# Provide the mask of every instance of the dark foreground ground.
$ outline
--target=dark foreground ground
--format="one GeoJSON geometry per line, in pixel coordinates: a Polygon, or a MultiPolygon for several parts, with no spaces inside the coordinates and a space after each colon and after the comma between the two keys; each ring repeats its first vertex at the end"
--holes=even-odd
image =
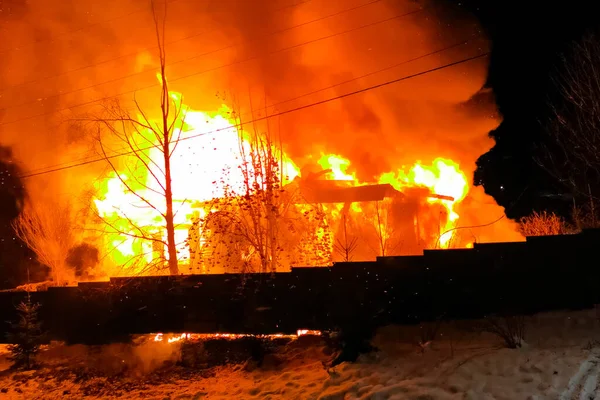
{"type": "Polygon", "coordinates": [[[427,329],[395,327],[381,329],[372,343],[379,348],[377,352],[361,356],[357,363],[344,363],[330,370],[325,367],[334,355],[320,338],[301,337],[297,340],[280,340],[269,347],[261,365],[252,360],[252,351],[238,343],[208,342],[203,343],[155,341],[153,336],[140,337],[134,343],[99,346],[66,346],[57,342],[45,349],[40,358],[40,368],[34,371],[20,372],[9,370],[5,352],[0,358],[0,399],[143,399],[147,400],[186,399],[510,399],[569,399],[594,398],[600,378],[600,325],[593,310],[581,312],[558,313],[539,315],[528,319],[525,343],[521,349],[508,350],[496,336],[467,329],[464,323],[447,323],[440,326],[433,341],[423,346],[418,345],[427,335],[427,329]]]}

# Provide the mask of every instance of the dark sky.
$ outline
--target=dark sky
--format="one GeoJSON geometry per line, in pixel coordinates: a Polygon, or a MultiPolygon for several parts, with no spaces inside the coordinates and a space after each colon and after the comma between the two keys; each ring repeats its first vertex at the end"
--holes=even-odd
{"type": "MultiPolygon", "coordinates": [[[[547,98],[553,96],[548,73],[571,40],[577,39],[587,29],[597,23],[592,2],[563,1],[559,2],[525,2],[494,0],[441,0],[451,2],[457,7],[468,10],[477,16],[492,41],[492,51],[488,82],[493,91],[504,122],[491,134],[497,142],[493,149],[480,157],[475,181],[483,184],[489,194],[493,195],[500,204],[507,208],[507,214],[513,218],[528,214],[533,209],[552,208],[565,210],[571,205],[541,196],[545,192],[554,192],[558,190],[545,172],[535,161],[537,148],[543,143],[543,132],[540,122],[547,119],[547,98]]],[[[31,256],[14,237],[10,227],[10,220],[16,215],[16,206],[23,198],[24,194],[17,179],[18,169],[12,162],[9,149],[0,147],[0,277],[0,287],[7,287],[24,278],[23,274],[17,276],[13,272],[25,270],[31,256]]]]}
{"type": "MultiPolygon", "coordinates": [[[[10,224],[11,220],[17,216],[19,204],[24,200],[25,193],[22,184],[17,177],[20,172],[17,166],[13,163],[11,151],[7,148],[0,145],[0,289],[8,287],[14,287],[14,285],[22,282],[27,279],[27,267],[31,260],[32,256],[29,250],[15,237],[10,224]]],[[[35,274],[34,267],[31,271],[35,274]]]]}
{"type": "Polygon", "coordinates": [[[508,216],[514,218],[529,214],[533,208],[538,210],[547,208],[566,214],[572,205],[570,201],[549,199],[544,193],[564,192],[563,188],[559,188],[537,161],[544,154],[540,149],[546,142],[542,127],[543,123],[548,120],[548,99],[556,95],[549,76],[560,56],[573,40],[577,40],[585,31],[598,24],[597,13],[592,9],[594,2],[561,1],[553,2],[524,2],[493,0],[468,0],[454,2],[469,10],[477,16],[492,41],[492,50],[488,81],[493,90],[499,110],[504,120],[497,129],[491,133],[497,144],[479,159],[475,181],[483,184],[487,192],[506,208],[508,216]]]}

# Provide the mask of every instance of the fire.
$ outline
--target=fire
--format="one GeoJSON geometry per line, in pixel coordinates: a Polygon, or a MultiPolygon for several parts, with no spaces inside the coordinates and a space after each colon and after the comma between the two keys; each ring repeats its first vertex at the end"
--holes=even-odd
{"type": "Polygon", "coordinates": [[[346,172],[351,163],[346,159],[341,156],[332,154],[322,154],[320,160],[319,158],[318,164],[325,170],[330,170],[328,177],[329,179],[334,180],[344,181],[344,180],[356,182],[356,177],[346,172]]]}
{"type": "MultiPolygon", "coordinates": [[[[237,128],[231,110],[224,106],[216,112],[208,113],[192,110],[181,103],[182,95],[172,92],[172,97],[181,104],[180,128],[173,145],[177,146],[171,157],[171,171],[173,178],[173,193],[175,214],[176,236],[179,257],[183,260],[189,260],[190,254],[186,244],[192,219],[196,217],[203,218],[210,210],[195,205],[216,198],[243,195],[246,178],[241,168],[242,164],[253,170],[255,164],[249,155],[253,151],[249,134],[237,128]]],[[[140,273],[140,262],[151,263],[165,249],[153,247],[151,242],[138,240],[140,230],[144,230],[144,236],[153,235],[166,241],[161,228],[165,224],[161,215],[164,201],[161,194],[162,181],[151,178],[163,174],[159,162],[163,155],[159,148],[151,147],[145,156],[153,162],[140,163],[133,159],[130,164],[138,164],[133,172],[129,166],[120,174],[113,173],[104,181],[98,183],[96,187],[99,195],[94,202],[100,217],[110,228],[105,236],[110,247],[110,252],[115,264],[131,266],[130,273],[140,273]]],[[[299,168],[284,154],[279,154],[279,149],[274,149],[273,155],[281,161],[281,183],[285,184],[299,175],[299,168]]]]}
{"type": "MultiPolygon", "coordinates": [[[[321,168],[321,173],[303,176],[293,160],[262,133],[248,132],[240,126],[235,114],[225,106],[214,112],[201,112],[184,105],[180,93],[171,93],[171,98],[182,109],[174,125],[177,130],[171,161],[175,233],[179,263],[199,273],[209,272],[203,260],[210,259],[212,263],[249,265],[257,260],[283,268],[299,263],[328,264],[337,249],[353,235],[359,238],[353,246],[361,258],[418,251],[423,248],[459,246],[466,247],[472,243],[452,244],[459,217],[455,207],[468,195],[469,182],[457,163],[450,159],[436,158],[430,164],[418,162],[411,167],[384,173],[370,182],[357,179],[357,167],[342,155],[321,153],[314,167],[321,168]],[[306,200],[304,194],[329,192],[334,197],[343,191],[362,187],[365,192],[347,192],[348,199],[306,200]],[[225,212],[230,212],[248,232],[229,225],[215,228],[211,223],[225,212]],[[271,163],[275,163],[269,189],[261,189],[270,175],[271,163]],[[250,197],[255,197],[271,203],[258,207],[250,197]],[[405,245],[406,234],[415,237],[411,248],[405,245]],[[260,238],[250,238],[248,231],[262,231],[260,238]],[[220,231],[224,238],[220,244],[213,240],[220,231]],[[278,247],[261,253],[265,246],[278,247]],[[332,184],[322,189],[326,181],[332,184]],[[261,153],[256,157],[257,147],[261,153]],[[227,202],[223,199],[238,199],[227,202]]],[[[159,268],[152,271],[151,265],[165,259],[165,249],[160,240],[165,241],[164,200],[161,194],[162,182],[153,178],[161,175],[162,151],[151,146],[143,155],[146,161],[142,163],[132,158],[124,161],[121,168],[96,184],[97,194],[94,203],[105,230],[103,236],[105,252],[124,275],[163,273],[159,268]]]]}
{"type": "MultiPolygon", "coordinates": [[[[153,342],[165,342],[165,336],[167,344],[175,343],[183,341],[192,340],[223,339],[233,340],[250,337],[254,337],[257,335],[247,334],[221,333],[208,334],[194,333],[186,333],[166,335],[162,333],[158,333],[153,336],[153,342]]],[[[296,339],[301,336],[321,336],[322,332],[317,330],[299,329],[294,336],[294,334],[286,334],[278,333],[274,334],[260,335],[261,337],[265,337],[272,340],[279,339],[296,339]]]]}
{"type": "Polygon", "coordinates": [[[432,194],[447,197],[447,198],[438,198],[432,197],[427,200],[432,203],[437,203],[441,205],[446,209],[447,215],[444,221],[440,223],[440,232],[439,243],[440,247],[448,247],[453,235],[452,229],[456,228],[456,224],[459,218],[455,210],[455,205],[462,201],[467,195],[469,187],[467,178],[460,168],[459,165],[451,160],[441,158],[437,158],[428,166],[419,163],[415,164],[407,173],[401,170],[395,173],[392,172],[381,175],[378,182],[391,184],[395,189],[401,191],[408,187],[420,186],[429,189],[432,194]]]}

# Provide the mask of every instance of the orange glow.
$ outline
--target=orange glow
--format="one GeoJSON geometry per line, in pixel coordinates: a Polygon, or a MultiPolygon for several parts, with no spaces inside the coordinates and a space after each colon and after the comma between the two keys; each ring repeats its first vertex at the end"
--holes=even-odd
{"type": "Polygon", "coordinates": [[[244,334],[222,333],[207,334],[197,333],[166,334],[158,333],[153,335],[153,341],[156,342],[176,343],[185,340],[191,340],[224,339],[232,340],[250,337],[264,337],[272,340],[277,339],[295,339],[301,336],[320,336],[322,333],[316,330],[312,330],[302,329],[303,330],[298,330],[296,334],[283,334],[279,333],[275,334],[259,335],[244,334]]]}
{"type": "MultiPolygon", "coordinates": [[[[188,266],[191,273],[217,273],[262,260],[263,265],[273,265],[273,270],[287,270],[293,264],[326,265],[337,259],[336,251],[352,235],[361,236],[355,241],[359,259],[365,259],[380,255],[413,254],[424,248],[466,247],[471,244],[452,241],[460,217],[455,208],[469,193],[468,180],[457,163],[450,159],[436,158],[430,164],[418,162],[408,169],[402,168],[382,174],[371,183],[359,181],[350,160],[341,155],[321,153],[316,164],[322,169],[317,182],[331,181],[336,187],[349,189],[382,184],[390,185],[396,194],[388,192],[378,200],[308,204],[293,199],[303,198],[302,189],[298,195],[296,182],[303,182],[298,166],[279,148],[262,136],[240,129],[230,109],[225,106],[215,112],[194,111],[183,103],[181,93],[171,93],[171,99],[182,110],[174,125],[178,131],[174,136],[180,138],[171,160],[175,221],[175,235],[180,267],[188,266]],[[225,212],[239,219],[237,229],[259,230],[261,237],[251,238],[247,234],[231,232],[230,222],[215,228],[212,221],[225,212]],[[265,166],[267,162],[276,172],[271,183],[276,195],[267,200],[268,189],[261,189],[269,174],[265,166]],[[405,242],[407,234],[415,237],[410,248],[405,242]],[[410,203],[415,205],[414,216],[408,216],[410,203]],[[254,242],[274,241],[259,248],[254,242]],[[214,240],[219,234],[226,234],[218,243],[214,240]],[[268,246],[278,248],[261,253],[268,246]],[[192,230],[197,233],[192,245],[192,230]],[[258,204],[263,201],[275,201],[268,204],[258,204]]],[[[152,237],[166,241],[161,190],[163,183],[153,177],[160,176],[162,152],[153,146],[144,156],[153,162],[142,163],[129,160],[118,174],[113,172],[96,185],[97,195],[94,201],[99,217],[109,228],[104,235],[104,251],[118,268],[118,275],[141,275],[164,274],[164,269],[149,267],[166,258],[164,245],[140,237],[152,237]]]]}
{"type": "Polygon", "coordinates": [[[319,336],[322,334],[321,332],[316,330],[311,330],[303,329],[297,331],[297,336],[309,336],[307,335],[314,336],[319,336]]]}
{"type": "Polygon", "coordinates": [[[469,247],[475,242],[524,240],[502,207],[471,181],[478,158],[494,147],[492,132],[501,122],[492,90],[486,86],[489,58],[466,60],[489,50],[489,43],[472,14],[461,15],[461,25],[441,23],[446,12],[427,13],[414,1],[265,1],[214,2],[204,11],[193,1],[176,1],[131,8],[134,2],[105,7],[47,0],[3,20],[12,38],[3,46],[1,111],[1,142],[21,171],[29,205],[39,204],[52,211],[52,201],[71,209],[72,243],[65,243],[59,254],[98,250],[97,258],[82,254],[82,260],[61,259],[66,275],[78,280],[105,280],[118,276],[154,276],[174,273],[176,257],[178,274],[206,274],[289,271],[292,266],[328,266],[341,261],[372,261],[381,256],[421,255],[424,249],[469,247]],[[162,128],[163,84],[168,84],[173,137],[171,162],[174,222],[169,219],[161,174],[165,160],[152,131],[162,128]],[[116,136],[125,132],[140,139],[133,150],[116,136]],[[128,117],[125,128],[109,117],[116,108],[128,117]],[[32,25],[44,33],[41,47],[32,25]],[[83,28],[92,30],[85,34],[65,35],[83,28]],[[97,146],[101,136],[108,161],[97,146]],[[138,151],[143,161],[128,153],[138,151]]]}
{"type": "MultiPolygon", "coordinates": [[[[251,157],[253,145],[249,134],[236,128],[236,122],[231,116],[231,110],[224,106],[216,112],[208,113],[191,110],[181,102],[182,96],[176,92],[170,94],[181,109],[181,114],[175,124],[179,131],[174,135],[180,143],[173,140],[172,147],[177,146],[171,158],[171,167],[176,229],[175,233],[179,258],[184,263],[191,258],[187,240],[193,218],[205,218],[211,210],[207,203],[216,198],[244,195],[246,174],[262,175],[254,171],[257,167],[251,157]],[[251,171],[243,173],[242,165],[251,171]]],[[[152,162],[149,169],[142,163],[131,160],[119,175],[111,171],[106,180],[98,182],[96,186],[98,194],[94,202],[99,215],[109,228],[105,234],[106,249],[114,263],[123,266],[124,275],[149,274],[147,266],[157,259],[164,249],[153,246],[152,242],[137,239],[142,229],[145,236],[156,236],[166,241],[164,222],[160,214],[164,206],[162,182],[151,177],[161,175],[160,162],[152,162]],[[132,171],[131,165],[138,166],[132,171]]],[[[272,154],[280,163],[281,184],[286,184],[299,175],[299,168],[275,147],[272,154]]],[[[163,153],[154,146],[144,156],[153,161],[162,159],[163,153]]]]}
{"type": "Polygon", "coordinates": [[[393,172],[383,174],[379,179],[379,183],[386,183],[391,185],[397,190],[401,191],[406,188],[415,186],[427,188],[434,195],[445,196],[452,199],[441,199],[432,197],[427,200],[431,203],[437,203],[443,206],[447,212],[447,216],[444,221],[440,221],[439,246],[443,248],[447,248],[454,234],[451,230],[457,226],[459,216],[455,210],[455,205],[461,202],[467,195],[469,188],[467,177],[460,169],[459,165],[451,160],[440,158],[436,158],[429,166],[418,163],[413,166],[407,173],[403,171],[393,172]]]}
{"type": "Polygon", "coordinates": [[[328,179],[344,181],[345,180],[352,181],[356,181],[355,176],[347,173],[347,170],[350,165],[350,161],[338,155],[330,154],[322,154],[320,159],[318,160],[318,164],[325,170],[330,170],[331,172],[327,174],[328,179]]]}

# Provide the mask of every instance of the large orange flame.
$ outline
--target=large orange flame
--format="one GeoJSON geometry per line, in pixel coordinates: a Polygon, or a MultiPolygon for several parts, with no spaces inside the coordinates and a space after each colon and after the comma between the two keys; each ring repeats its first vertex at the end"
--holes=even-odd
{"type": "MultiPolygon", "coordinates": [[[[171,93],[172,98],[182,109],[177,125],[181,131],[176,148],[171,156],[176,233],[180,263],[185,264],[190,258],[188,239],[193,219],[203,219],[214,210],[205,205],[208,201],[229,196],[244,196],[244,176],[241,171],[243,165],[252,165],[252,160],[247,158],[251,150],[251,139],[247,133],[238,128],[230,110],[225,106],[213,113],[195,111],[184,105],[180,93],[171,93]]],[[[97,197],[94,202],[100,217],[110,228],[104,236],[104,250],[115,265],[121,267],[119,274],[138,274],[147,272],[144,266],[153,262],[164,249],[149,241],[140,240],[138,230],[143,230],[145,235],[165,236],[161,214],[164,201],[160,194],[162,183],[151,178],[160,174],[159,161],[163,156],[159,150],[153,148],[146,153],[149,160],[156,161],[149,169],[143,164],[131,170],[131,162],[118,173],[111,174],[97,185],[97,197]],[[149,203],[157,207],[148,207],[145,203],[149,203]]],[[[352,171],[360,168],[341,155],[320,153],[317,164],[323,169],[325,180],[341,181],[342,187],[357,187],[375,184],[387,184],[400,193],[415,188],[426,192],[426,198],[420,205],[420,213],[436,214],[435,232],[427,236],[415,217],[413,230],[423,243],[421,247],[450,247],[459,218],[455,208],[468,194],[469,182],[457,163],[449,159],[436,158],[429,164],[418,162],[408,169],[404,168],[382,174],[372,182],[360,182],[352,171]],[[439,206],[444,212],[437,214],[439,206]]],[[[352,202],[346,210],[343,203],[319,204],[327,224],[318,228],[314,235],[323,238],[330,231],[332,237],[328,245],[319,247],[319,251],[332,252],[341,235],[341,221],[343,220],[343,235],[347,240],[346,218],[352,218],[356,225],[374,225],[380,242],[391,240],[392,233],[383,233],[383,224],[389,224],[390,212],[382,210],[390,205],[384,202],[352,202]]],[[[274,152],[281,165],[281,186],[285,187],[300,176],[300,168],[278,147],[274,152]]],[[[382,248],[373,255],[387,255],[403,252],[397,248],[385,252],[382,248]]],[[[303,204],[295,204],[298,213],[304,213],[303,204]]],[[[199,240],[204,241],[209,232],[201,232],[199,240]]]]}
{"type": "Polygon", "coordinates": [[[445,207],[447,212],[447,217],[440,225],[441,230],[438,244],[443,248],[448,246],[453,236],[453,231],[459,218],[454,207],[465,198],[468,192],[469,186],[467,178],[458,165],[451,160],[441,158],[437,158],[428,166],[416,163],[407,173],[401,170],[395,173],[392,172],[381,175],[378,182],[391,184],[394,188],[400,191],[408,187],[417,186],[421,186],[430,190],[432,194],[436,195],[449,197],[449,199],[432,197],[427,200],[433,203],[438,203],[445,207]]]}

